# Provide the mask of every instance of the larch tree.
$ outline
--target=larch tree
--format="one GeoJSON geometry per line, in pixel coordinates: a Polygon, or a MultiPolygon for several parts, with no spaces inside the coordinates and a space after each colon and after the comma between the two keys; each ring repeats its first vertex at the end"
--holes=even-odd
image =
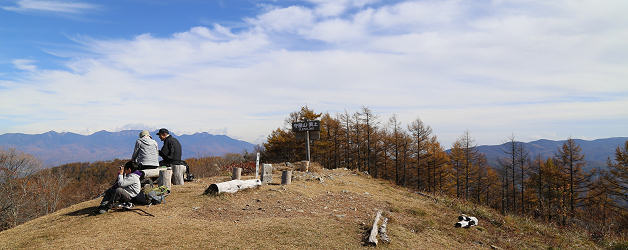
{"type": "Polygon", "coordinates": [[[571,137],[558,149],[557,156],[562,166],[564,172],[568,175],[569,193],[569,205],[570,211],[568,216],[573,217],[575,214],[576,203],[583,199],[582,194],[587,191],[587,186],[590,181],[590,175],[583,172],[583,166],[585,165],[584,156],[580,146],[571,137]]]}
{"type": "Polygon", "coordinates": [[[417,178],[417,189],[420,190],[422,189],[422,185],[421,180],[422,176],[421,174],[422,162],[421,160],[425,158],[426,144],[430,137],[432,133],[432,127],[425,125],[421,119],[418,118],[412,122],[408,127],[408,129],[411,133],[414,139],[415,153],[416,160],[417,178]]]}

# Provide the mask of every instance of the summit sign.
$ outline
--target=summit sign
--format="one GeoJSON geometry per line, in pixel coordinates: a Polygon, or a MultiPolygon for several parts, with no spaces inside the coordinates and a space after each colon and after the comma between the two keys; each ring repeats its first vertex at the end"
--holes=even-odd
{"type": "Polygon", "coordinates": [[[312,120],[314,121],[308,121],[296,122],[292,123],[292,131],[295,132],[315,131],[320,131],[320,121],[316,120],[312,120]]]}

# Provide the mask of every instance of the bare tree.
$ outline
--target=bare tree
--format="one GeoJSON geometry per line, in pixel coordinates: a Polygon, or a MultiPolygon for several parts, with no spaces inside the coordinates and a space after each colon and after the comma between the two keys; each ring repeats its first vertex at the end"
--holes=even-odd
{"type": "Polygon", "coordinates": [[[408,127],[408,129],[412,134],[416,148],[416,157],[417,179],[417,189],[422,189],[421,180],[421,160],[424,159],[426,148],[426,144],[432,132],[431,126],[426,126],[420,118],[415,119],[408,127]]]}
{"type": "Polygon", "coordinates": [[[10,228],[22,223],[34,216],[31,211],[26,211],[28,204],[32,202],[31,196],[31,185],[29,185],[32,180],[33,175],[40,167],[42,164],[31,155],[20,152],[14,149],[0,150],[0,229],[10,228]]]}

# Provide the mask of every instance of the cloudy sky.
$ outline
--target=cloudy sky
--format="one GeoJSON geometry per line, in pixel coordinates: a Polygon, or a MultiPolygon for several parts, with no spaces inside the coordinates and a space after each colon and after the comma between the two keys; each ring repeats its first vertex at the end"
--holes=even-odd
{"type": "Polygon", "coordinates": [[[383,126],[394,112],[405,125],[418,117],[431,126],[446,148],[467,129],[479,144],[498,144],[514,133],[519,140],[580,138],[589,139],[628,135],[628,0],[479,0],[475,1],[453,0],[388,1],[380,0],[288,0],[284,1],[222,0],[128,0],[94,1],[0,0],[0,133],[39,133],[52,130],[88,134],[101,130],[150,129],[165,127],[176,133],[212,132],[260,144],[275,127],[283,126],[283,119],[304,104],[319,112],[354,112],[364,105],[376,111],[383,126]]]}

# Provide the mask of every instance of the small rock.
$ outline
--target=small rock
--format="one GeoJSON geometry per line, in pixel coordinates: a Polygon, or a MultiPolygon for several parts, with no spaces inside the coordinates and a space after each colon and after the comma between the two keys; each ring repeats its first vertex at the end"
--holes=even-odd
{"type": "Polygon", "coordinates": [[[348,193],[350,191],[344,190],[342,190],[342,193],[348,193]]]}
{"type": "Polygon", "coordinates": [[[366,192],[364,192],[364,195],[370,195],[370,193],[366,192]]]}
{"type": "Polygon", "coordinates": [[[200,207],[194,207],[191,209],[196,210],[200,209],[200,207]]]}
{"type": "Polygon", "coordinates": [[[494,245],[490,245],[490,248],[493,249],[500,249],[500,248],[494,245]]]}
{"type": "Polygon", "coordinates": [[[256,202],[261,202],[263,200],[259,199],[256,199],[256,202]]]}
{"type": "Polygon", "coordinates": [[[328,207],[326,206],[322,209],[328,209],[328,207]]]}
{"type": "Polygon", "coordinates": [[[297,211],[297,212],[302,213],[304,213],[304,210],[300,209],[298,210],[297,211]]]}
{"type": "Polygon", "coordinates": [[[347,215],[341,214],[337,215],[334,215],[338,218],[343,218],[347,215]]]}
{"type": "Polygon", "coordinates": [[[292,211],[292,209],[287,209],[284,211],[288,212],[292,211]]]}

